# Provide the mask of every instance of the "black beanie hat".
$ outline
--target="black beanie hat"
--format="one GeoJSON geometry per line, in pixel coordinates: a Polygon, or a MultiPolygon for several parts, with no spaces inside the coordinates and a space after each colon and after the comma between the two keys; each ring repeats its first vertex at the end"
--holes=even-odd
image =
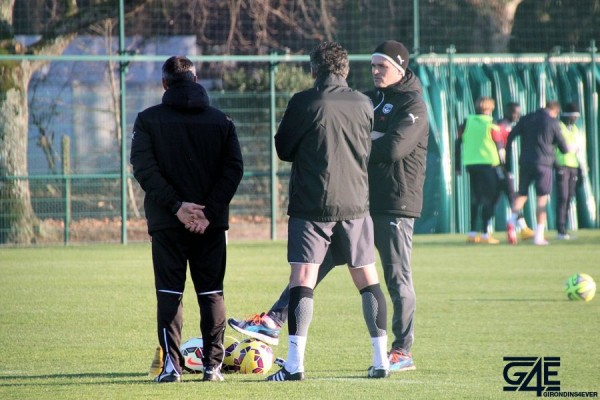
{"type": "Polygon", "coordinates": [[[567,103],[562,109],[562,111],[561,116],[566,117],[580,117],[579,108],[576,103],[567,103]]]}
{"type": "Polygon", "coordinates": [[[406,68],[408,67],[409,59],[409,53],[406,47],[400,42],[392,40],[389,40],[384,42],[377,46],[372,55],[377,55],[381,56],[385,58],[401,71],[403,75],[406,73],[406,68]]]}

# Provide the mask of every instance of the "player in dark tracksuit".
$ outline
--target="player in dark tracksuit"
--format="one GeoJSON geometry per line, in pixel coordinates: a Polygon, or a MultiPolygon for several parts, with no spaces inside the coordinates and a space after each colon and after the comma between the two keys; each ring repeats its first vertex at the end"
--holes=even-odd
{"type": "MultiPolygon", "coordinates": [[[[421,216],[429,129],[426,106],[423,99],[420,81],[408,67],[408,51],[400,42],[386,41],[377,47],[373,55],[372,70],[376,88],[365,93],[371,98],[374,106],[374,124],[372,136],[372,147],[368,166],[370,210],[375,230],[375,244],[381,259],[385,280],[393,305],[392,330],[395,336],[390,354],[390,370],[397,371],[416,369],[410,352],[414,339],[414,316],[416,308],[416,298],[412,281],[411,260],[414,219],[421,216]]],[[[280,328],[288,318],[289,289],[287,287],[268,312],[245,320],[231,318],[227,321],[233,329],[276,345],[280,328]]],[[[336,261],[328,257],[319,268],[318,282],[334,267],[336,261]]]]}
{"type": "MultiPolygon", "coordinates": [[[[501,187],[506,196],[509,205],[512,205],[516,197],[515,188],[515,182],[513,174],[509,172],[506,166],[506,145],[508,137],[513,128],[521,117],[521,106],[515,102],[507,102],[504,107],[504,117],[496,123],[500,127],[501,140],[499,150],[501,161],[501,187]]],[[[529,228],[522,211],[517,218],[517,228],[520,229],[520,237],[522,240],[533,239],[534,235],[533,230],[529,228]]]]}
{"type": "Polygon", "coordinates": [[[560,104],[555,101],[549,101],[544,108],[531,113],[521,118],[508,137],[506,151],[507,166],[512,172],[512,143],[520,136],[521,151],[519,157],[519,187],[518,194],[512,206],[512,214],[508,222],[507,231],[508,239],[511,244],[516,244],[515,226],[517,217],[527,200],[528,189],[531,183],[535,183],[536,194],[537,198],[536,211],[537,224],[535,229],[534,244],[539,245],[547,245],[544,235],[547,217],[546,207],[549,194],[552,188],[552,172],[555,159],[555,145],[563,153],[569,152],[569,148],[564,140],[557,117],[560,111],[560,104]]]}
{"type": "Polygon", "coordinates": [[[179,350],[183,317],[182,300],[188,262],[200,309],[200,329],[204,343],[205,380],[221,380],[220,367],[224,356],[223,337],[225,326],[225,310],[223,298],[223,284],[226,261],[226,243],[225,232],[228,228],[228,206],[243,176],[243,161],[235,127],[230,118],[210,105],[206,90],[197,83],[194,65],[186,57],[172,57],[163,64],[163,85],[165,89],[161,104],[149,108],[139,113],[135,122],[131,150],[131,161],[134,175],[145,193],[144,204],[149,233],[151,237],[157,304],[158,339],[164,355],[162,373],[156,378],[156,382],[174,382],[180,380],[183,358],[179,350]]]}

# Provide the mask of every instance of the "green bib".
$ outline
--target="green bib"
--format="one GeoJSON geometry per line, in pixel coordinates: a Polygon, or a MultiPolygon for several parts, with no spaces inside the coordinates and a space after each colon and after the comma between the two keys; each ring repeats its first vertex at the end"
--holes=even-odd
{"type": "Polygon", "coordinates": [[[483,164],[495,166],[499,165],[500,161],[497,147],[492,138],[491,134],[492,128],[499,129],[493,122],[492,116],[479,114],[477,115],[469,115],[466,120],[465,127],[462,137],[462,145],[463,149],[462,153],[463,165],[470,165],[483,164]]]}
{"type": "MultiPolygon", "coordinates": [[[[556,155],[556,161],[557,165],[575,168],[579,167],[579,163],[576,156],[575,152],[569,152],[564,154],[557,148],[555,149],[556,155]]],[[[570,146],[576,144],[578,134],[579,134],[577,126],[575,124],[568,126],[561,121],[560,124],[563,136],[566,144],[570,146]]]]}

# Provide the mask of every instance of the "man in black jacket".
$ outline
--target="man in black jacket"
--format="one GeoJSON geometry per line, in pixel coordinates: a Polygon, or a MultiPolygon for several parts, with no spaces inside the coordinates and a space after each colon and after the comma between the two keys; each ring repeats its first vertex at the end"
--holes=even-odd
{"type": "Polygon", "coordinates": [[[549,245],[544,236],[547,218],[546,208],[548,197],[552,190],[552,175],[555,158],[555,144],[562,153],[567,153],[569,148],[563,137],[559,121],[557,118],[560,112],[560,104],[556,101],[548,101],[545,108],[540,109],[521,118],[508,136],[506,148],[506,157],[508,169],[512,172],[512,143],[520,136],[519,175],[518,193],[512,205],[512,212],[507,225],[508,243],[517,244],[515,229],[516,220],[528,198],[528,192],[530,184],[535,183],[536,197],[536,223],[534,241],[534,245],[549,245]]]}
{"type": "Polygon", "coordinates": [[[267,377],[268,381],[302,380],[304,376],[304,356],[308,330],[313,314],[313,292],[317,279],[319,267],[329,252],[338,264],[347,264],[354,283],[361,295],[364,316],[374,349],[372,365],[368,370],[368,378],[383,378],[389,376],[389,364],[386,353],[387,340],[386,323],[386,302],[378,281],[373,241],[373,226],[369,211],[368,178],[367,168],[371,145],[370,134],[373,122],[372,104],[366,96],[348,87],[346,78],[350,69],[346,50],[336,42],[323,42],[310,53],[311,69],[315,82],[314,87],[296,94],[290,100],[275,137],[275,146],[280,159],[292,162],[289,191],[288,221],[288,244],[287,257],[291,267],[289,286],[289,324],[288,356],[281,370],[267,377]]]}
{"type": "Polygon", "coordinates": [[[370,208],[375,228],[375,243],[381,259],[385,280],[393,306],[392,329],[394,337],[389,355],[391,371],[415,370],[411,349],[414,339],[414,316],[416,308],[416,297],[413,285],[411,263],[414,220],[421,216],[429,129],[427,110],[419,80],[408,66],[410,53],[401,42],[390,40],[380,44],[373,53],[371,63],[375,89],[367,93],[373,102],[375,110],[375,123],[372,135],[372,147],[369,164],[370,208]]]}
{"type": "MultiPolygon", "coordinates": [[[[396,41],[386,41],[377,46],[372,56],[372,72],[375,89],[366,93],[373,102],[375,118],[372,135],[372,147],[368,166],[370,198],[370,212],[374,223],[375,245],[381,258],[385,281],[393,304],[392,330],[395,336],[389,356],[391,371],[415,370],[411,349],[414,339],[414,319],[416,300],[412,279],[411,260],[414,219],[421,216],[429,129],[426,106],[423,98],[421,85],[418,79],[408,67],[409,55],[404,45],[396,41]]],[[[279,330],[288,317],[289,288],[286,288],[268,312],[244,320],[232,318],[228,320],[229,325],[235,330],[274,345],[278,344],[279,330]]],[[[330,254],[319,268],[318,282],[336,265],[330,254]]]]}
{"type": "Polygon", "coordinates": [[[198,84],[193,63],[185,57],[173,56],[165,62],[162,69],[164,93],[161,103],[139,113],[134,125],[131,153],[131,160],[134,175],[145,193],[144,205],[151,242],[157,300],[158,339],[163,352],[163,369],[155,380],[159,382],[179,382],[184,361],[180,349],[182,322],[182,299],[188,262],[200,309],[200,329],[204,343],[204,380],[222,380],[220,369],[224,355],[223,340],[225,325],[225,310],[223,298],[223,284],[226,261],[226,243],[225,232],[228,228],[228,206],[243,176],[243,161],[235,127],[230,118],[210,105],[206,90],[198,84]]]}

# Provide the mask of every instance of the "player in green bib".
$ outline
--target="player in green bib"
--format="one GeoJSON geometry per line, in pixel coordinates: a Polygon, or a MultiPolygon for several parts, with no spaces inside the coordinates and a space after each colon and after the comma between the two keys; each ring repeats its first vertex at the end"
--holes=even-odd
{"type": "Polygon", "coordinates": [[[583,133],[579,131],[576,122],[580,114],[577,105],[573,103],[565,105],[561,114],[561,120],[560,124],[563,137],[569,147],[572,151],[565,153],[559,152],[561,151],[555,148],[556,157],[555,173],[557,188],[556,223],[558,234],[557,239],[562,240],[568,240],[571,238],[567,231],[567,223],[570,204],[574,196],[578,179],[579,172],[587,173],[587,165],[585,153],[585,137],[583,133]]]}
{"type": "Polygon", "coordinates": [[[495,207],[501,191],[501,181],[497,170],[500,165],[500,158],[498,150],[501,146],[501,133],[499,127],[493,123],[492,113],[495,107],[494,99],[487,97],[479,97],[475,103],[476,113],[467,117],[464,125],[460,128],[455,146],[456,162],[455,166],[457,174],[461,173],[461,160],[469,174],[469,179],[471,203],[470,212],[471,220],[467,243],[476,243],[498,244],[499,240],[495,239],[488,231],[495,207]],[[479,236],[477,227],[480,215],[482,235],[479,236]]]}

